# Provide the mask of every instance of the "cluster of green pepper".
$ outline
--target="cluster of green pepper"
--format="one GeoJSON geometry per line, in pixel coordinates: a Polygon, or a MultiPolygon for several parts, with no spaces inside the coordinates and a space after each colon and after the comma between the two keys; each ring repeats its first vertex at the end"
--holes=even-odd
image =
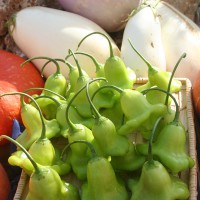
{"type": "MultiPolygon", "coordinates": [[[[56,65],[56,72],[47,78],[44,88],[32,88],[22,93],[5,93],[0,96],[20,94],[22,106],[21,115],[25,129],[19,137],[15,140],[4,135],[0,138],[6,138],[18,146],[17,150],[9,157],[8,162],[12,165],[19,166],[30,176],[29,183],[29,189],[26,200],[50,199],[67,200],[109,200],[153,200],[164,200],[187,199],[190,194],[187,183],[179,178],[179,173],[194,166],[194,162],[185,150],[186,138],[186,132],[179,119],[179,107],[172,93],[180,91],[182,86],[181,82],[173,78],[173,73],[166,72],[152,66],[133,48],[148,66],[148,82],[133,89],[136,79],[135,72],[126,67],[120,57],[114,56],[110,41],[106,36],[102,35],[108,40],[110,49],[110,56],[106,61],[104,65],[97,62],[94,57],[86,53],[69,51],[68,56],[63,60],[44,57],[37,57],[29,59],[25,63],[33,59],[48,59],[41,73],[50,61],[56,65]],[[91,79],[79,64],[75,54],[81,54],[92,59],[96,67],[96,77],[91,79]],[[62,75],[58,61],[69,67],[69,81],[62,75]],[[39,96],[29,96],[28,91],[37,89],[42,91],[39,96]],[[72,175],[79,183],[66,182],[64,178],[72,175]],[[75,59],[76,67],[67,61],[71,56],[75,59]],[[173,100],[176,106],[176,110],[172,110],[170,105],[173,100]],[[141,140],[136,139],[135,135],[139,136],[141,140]],[[25,102],[25,96],[29,101],[25,102]]],[[[95,32],[86,36],[79,44],[92,34],[102,34],[95,32]]],[[[185,54],[177,62],[176,68],[185,54]]]]}

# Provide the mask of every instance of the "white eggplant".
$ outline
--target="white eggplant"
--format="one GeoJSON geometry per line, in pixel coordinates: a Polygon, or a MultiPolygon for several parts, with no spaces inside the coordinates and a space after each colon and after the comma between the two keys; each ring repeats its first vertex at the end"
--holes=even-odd
{"type": "Polygon", "coordinates": [[[163,44],[165,51],[166,58],[167,64],[167,71],[172,71],[175,64],[180,56],[185,52],[187,56],[181,62],[178,67],[177,71],[175,73],[175,77],[188,78],[193,83],[200,69],[200,28],[190,19],[172,6],[165,2],[162,1],[157,4],[157,11],[160,17],[162,37],[163,44]]]}
{"type": "Polygon", "coordinates": [[[140,54],[154,66],[163,70],[166,70],[166,62],[164,50],[162,43],[161,36],[161,29],[159,19],[157,15],[153,11],[151,7],[146,5],[136,12],[133,16],[131,16],[128,22],[125,27],[122,40],[121,53],[121,57],[124,61],[127,66],[131,68],[135,71],[137,77],[148,77],[148,71],[147,66],[139,56],[134,52],[128,41],[129,38],[133,45],[140,53],[140,54]]]}
{"type": "MultiPolygon", "coordinates": [[[[25,54],[28,58],[38,56],[47,56],[52,58],[56,58],[63,59],[67,56],[69,49],[76,51],[78,44],[83,37],[92,32],[97,31],[107,34],[102,28],[93,22],[83,17],[76,14],[60,10],[44,7],[37,6],[33,7],[28,7],[19,11],[15,17],[15,24],[10,25],[10,31],[12,31],[12,36],[14,40],[17,45],[25,54]]],[[[79,51],[87,52],[95,57],[100,63],[104,63],[109,56],[109,47],[108,43],[106,39],[100,35],[93,35],[84,42],[84,44],[80,47],[79,51]]],[[[87,72],[89,76],[94,77],[95,73],[95,68],[93,62],[85,56],[77,56],[78,60],[81,67],[87,72]]],[[[51,63],[44,69],[44,75],[47,77],[54,72],[56,69],[53,63],[51,63]]],[[[33,62],[39,70],[42,68],[46,60],[42,59],[34,59],[33,62]]],[[[112,43],[115,54],[119,56],[120,52],[117,46],[112,39],[108,36],[112,43]]],[[[63,65],[62,64],[61,69],[62,73],[67,77],[69,71],[67,66],[63,65]]],[[[68,61],[72,63],[72,64],[76,64],[73,59],[68,61]]]]}
{"type": "Polygon", "coordinates": [[[95,0],[97,1],[91,0],[58,0],[65,10],[76,13],[89,19],[93,21],[99,25],[105,30],[108,32],[115,32],[123,29],[126,23],[125,21],[130,13],[135,8],[139,5],[141,0],[95,0]]]}

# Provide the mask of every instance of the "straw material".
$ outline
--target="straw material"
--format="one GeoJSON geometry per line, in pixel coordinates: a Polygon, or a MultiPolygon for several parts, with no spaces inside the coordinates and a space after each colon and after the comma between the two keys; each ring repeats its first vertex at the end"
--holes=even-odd
{"type": "MultiPolygon", "coordinates": [[[[189,154],[195,161],[195,165],[192,169],[188,170],[185,171],[180,174],[181,179],[182,179],[188,183],[190,192],[190,196],[188,200],[197,200],[197,167],[198,169],[197,162],[196,140],[195,128],[194,123],[194,115],[192,101],[191,92],[192,88],[191,83],[188,79],[182,78],[184,79],[179,79],[182,83],[182,89],[178,93],[174,95],[178,102],[180,110],[180,119],[184,125],[186,130],[187,136],[187,142],[186,149],[189,154]]],[[[28,190],[28,176],[24,173],[26,172],[22,172],[20,180],[18,184],[17,190],[13,200],[24,200],[27,194],[28,190]]],[[[147,78],[139,78],[141,79],[137,79],[137,83],[134,85],[137,86],[143,84],[147,82],[147,78]]],[[[174,106],[172,102],[172,104],[172,109],[174,106]]]]}

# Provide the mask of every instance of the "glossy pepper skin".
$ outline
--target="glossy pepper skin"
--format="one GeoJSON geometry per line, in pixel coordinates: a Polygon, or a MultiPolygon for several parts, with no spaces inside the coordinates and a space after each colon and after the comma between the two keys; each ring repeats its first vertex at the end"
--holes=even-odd
{"type": "Polygon", "coordinates": [[[188,198],[190,194],[187,186],[186,183],[177,177],[170,175],[168,171],[166,169],[160,162],[156,161],[147,161],[143,166],[141,174],[139,181],[135,181],[135,182],[131,184],[132,194],[131,199],[129,200],[173,200],[180,199],[184,200],[188,199],[188,198]]]}
{"type": "Polygon", "coordinates": [[[1,135],[0,138],[1,139],[3,138],[8,140],[18,146],[18,148],[22,150],[26,155],[32,164],[34,168],[33,172],[30,176],[28,184],[28,193],[25,199],[28,200],[47,200],[45,199],[54,200],[56,199],[61,200],[79,200],[80,198],[78,190],[76,187],[68,183],[65,183],[58,174],[55,170],[47,166],[38,165],[34,160],[32,157],[24,147],[17,142],[11,138],[5,135],[1,135]]]}
{"type": "Polygon", "coordinates": [[[91,99],[89,93],[89,86],[91,82],[88,82],[86,86],[86,94],[89,102],[92,109],[92,112],[95,119],[95,122],[92,127],[92,133],[98,145],[103,153],[105,157],[110,156],[120,156],[125,155],[129,148],[129,142],[127,137],[125,136],[118,135],[114,123],[109,119],[103,116],[98,112],[91,99]]]}
{"type": "MultiPolygon", "coordinates": [[[[187,154],[185,150],[186,140],[186,132],[184,127],[180,121],[179,120],[179,116],[180,114],[179,107],[177,102],[174,97],[173,99],[176,106],[176,110],[174,119],[163,127],[157,137],[154,143],[152,143],[153,148],[152,153],[153,155],[157,156],[162,163],[163,164],[173,173],[178,173],[186,169],[191,168],[195,165],[194,160],[187,154]]],[[[138,151],[144,155],[148,155],[147,144],[138,144],[137,147],[138,151]]]]}
{"type": "MultiPolygon", "coordinates": [[[[14,152],[8,157],[8,163],[13,166],[17,166],[24,170],[26,174],[30,175],[29,176],[33,173],[34,169],[33,165],[32,164],[26,155],[22,150],[18,150],[14,152]]],[[[71,170],[71,166],[69,160],[69,158],[64,160],[64,161],[60,159],[60,154],[56,149],[56,158],[54,164],[53,162],[51,166],[48,166],[53,169],[60,175],[64,175],[68,174],[71,170]]],[[[37,164],[39,165],[38,162],[37,164]]]]}
{"type": "Polygon", "coordinates": [[[118,134],[123,135],[127,135],[136,131],[142,124],[146,122],[151,118],[155,116],[162,116],[166,111],[166,106],[163,104],[157,104],[153,105],[148,102],[145,96],[141,93],[135,90],[126,89],[121,92],[121,95],[120,99],[122,110],[125,116],[126,121],[125,122],[118,130],[118,134]]]}
{"type": "MultiPolygon", "coordinates": [[[[146,64],[148,68],[148,82],[144,85],[137,88],[138,91],[143,91],[141,90],[149,88],[155,86],[156,86],[161,89],[167,90],[170,82],[170,87],[169,93],[170,91],[171,93],[180,91],[182,87],[182,85],[181,81],[174,79],[170,80],[172,76],[172,73],[174,73],[177,67],[182,58],[183,58],[186,56],[185,54],[179,59],[177,64],[174,70],[174,72],[171,73],[171,72],[164,71],[158,68],[151,65],[137,50],[132,44],[130,40],[129,41],[129,42],[132,48],[138,55],[146,64]]],[[[149,102],[152,104],[162,103],[165,104],[166,96],[167,95],[159,91],[151,91],[146,95],[149,102]]]]}
{"type": "MultiPolygon", "coordinates": [[[[78,179],[83,180],[87,179],[86,178],[86,172],[87,164],[91,156],[89,151],[87,145],[83,144],[75,144],[70,146],[71,151],[70,156],[70,163],[73,171],[78,178],[78,179]]],[[[69,117],[69,110],[73,102],[76,98],[85,88],[85,86],[84,86],[78,90],[78,91],[72,98],[69,102],[66,109],[66,120],[68,127],[66,131],[67,133],[69,143],[73,143],[75,141],[80,140],[84,140],[90,142],[94,141],[94,137],[91,130],[82,124],[77,124],[73,123],[69,117]]]]}
{"type": "Polygon", "coordinates": [[[156,121],[154,125],[150,139],[148,145],[148,151],[147,160],[143,165],[141,172],[141,174],[138,180],[131,182],[133,183],[128,185],[130,186],[132,193],[131,200],[141,200],[139,199],[152,200],[154,199],[159,200],[165,200],[188,199],[189,195],[190,195],[189,190],[186,183],[180,179],[176,176],[171,175],[170,173],[161,162],[154,159],[153,156],[153,140],[155,132],[156,129],[159,123],[162,119],[162,117],[159,117],[156,121]]]}
{"type": "MultiPolygon", "coordinates": [[[[192,168],[194,165],[194,160],[185,152],[186,134],[186,133],[183,126],[170,123],[163,128],[159,134],[156,140],[153,144],[153,155],[157,156],[162,163],[172,172],[176,174],[180,172],[189,168],[192,168]]],[[[138,151],[144,155],[147,155],[147,145],[145,144],[138,144],[137,147],[138,151]]]]}
{"type": "MultiPolygon", "coordinates": [[[[90,106],[87,99],[86,95],[85,88],[79,92],[79,95],[77,95],[76,99],[73,100],[72,106],[76,107],[77,110],[79,114],[83,117],[87,118],[91,118],[92,117],[91,115],[90,106]]],[[[74,88],[74,92],[69,95],[68,100],[69,102],[73,97],[80,89],[86,85],[89,80],[90,82],[90,77],[86,74],[83,73],[79,64],[78,61],[74,55],[74,54],[71,50],[72,55],[73,55],[76,62],[77,66],[79,70],[79,76],[77,80],[76,84],[74,88]]],[[[90,94],[92,95],[96,89],[97,90],[99,87],[99,83],[95,82],[90,88],[90,94]]]]}
{"type": "Polygon", "coordinates": [[[100,32],[92,32],[84,37],[79,43],[78,46],[79,47],[86,38],[94,34],[99,34],[106,38],[107,39],[109,46],[110,51],[110,55],[107,59],[104,65],[104,71],[105,77],[109,84],[113,84],[123,89],[132,89],[133,85],[135,82],[136,81],[136,77],[135,72],[131,69],[126,67],[123,61],[120,57],[114,55],[111,42],[108,37],[104,34],[100,32]],[[119,76],[120,78],[120,79],[118,78],[119,76]]]}
{"type": "Polygon", "coordinates": [[[116,170],[133,171],[141,169],[141,168],[146,160],[146,157],[141,154],[137,151],[135,143],[129,140],[129,147],[128,151],[125,155],[121,156],[112,156],[111,159],[110,164],[111,162],[112,167],[116,170]]]}
{"type": "MultiPolygon", "coordinates": [[[[23,123],[25,127],[25,129],[19,137],[15,139],[21,144],[23,144],[26,149],[28,149],[34,141],[38,139],[40,136],[41,131],[42,127],[39,112],[35,107],[29,104],[24,103],[22,106],[21,113],[23,123]]],[[[59,135],[60,129],[59,125],[56,119],[48,120],[44,119],[45,124],[46,128],[46,135],[49,139],[55,136],[55,137],[59,135]]]]}
{"type": "Polygon", "coordinates": [[[80,199],[78,189],[74,186],[68,183],[65,183],[60,177],[56,171],[48,167],[40,167],[38,172],[33,172],[30,177],[29,184],[29,191],[27,195],[26,200],[39,200],[37,199],[46,200],[56,200],[54,199],[63,200],[78,200],[80,199]]]}
{"type": "MultiPolygon", "coordinates": [[[[90,149],[92,156],[87,166],[87,181],[83,184],[81,190],[82,188],[81,199],[84,200],[128,200],[129,198],[128,193],[124,184],[124,183],[119,180],[115,173],[115,172],[107,158],[100,156],[97,155],[96,152],[91,144],[92,143],[87,143],[90,149]]],[[[84,142],[86,141],[81,141],[84,142]]]]}
{"type": "MultiPolygon", "coordinates": [[[[58,123],[60,126],[60,133],[63,137],[67,138],[68,136],[68,132],[67,130],[68,126],[66,118],[66,111],[68,104],[66,101],[65,103],[61,104],[58,108],[56,114],[56,119],[58,123]]],[[[74,106],[70,106],[69,112],[70,118],[75,124],[82,124],[88,128],[91,129],[91,128],[94,123],[94,118],[85,118],[80,115],[74,106]]]]}
{"type": "MultiPolygon", "coordinates": [[[[52,59],[47,57],[37,57],[41,59],[46,59],[52,62],[56,65],[56,72],[52,74],[46,79],[45,83],[44,88],[46,88],[60,95],[65,97],[66,96],[67,86],[68,88],[68,83],[65,77],[61,72],[60,67],[56,59],[52,59]]],[[[49,92],[44,90],[41,95],[45,95],[60,99],[56,96],[49,92]]],[[[41,74],[42,74],[44,69],[47,65],[44,65],[42,69],[41,70],[41,74]]],[[[33,57],[31,60],[34,59],[33,57]]]]}

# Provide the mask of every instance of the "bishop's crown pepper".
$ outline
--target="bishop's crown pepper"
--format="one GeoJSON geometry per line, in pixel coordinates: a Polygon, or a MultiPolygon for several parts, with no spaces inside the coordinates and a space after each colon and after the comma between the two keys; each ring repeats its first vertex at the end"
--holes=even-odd
{"type": "MultiPolygon", "coordinates": [[[[54,59],[48,57],[44,57],[40,56],[42,57],[33,57],[27,60],[23,63],[21,64],[23,65],[27,62],[28,62],[35,59],[45,59],[52,62],[56,65],[56,72],[51,75],[46,79],[45,83],[44,88],[46,88],[55,92],[63,96],[67,95],[66,94],[67,86],[68,85],[67,81],[65,77],[61,72],[60,67],[57,61],[54,59]]],[[[43,91],[41,95],[43,95],[43,94],[52,96],[54,94],[50,93],[46,92],[48,91],[43,91]]],[[[43,72],[44,68],[48,65],[44,65],[42,69],[41,70],[41,74],[43,74],[43,72]]],[[[55,96],[53,97],[57,98],[59,97],[55,96]]]]}
{"type": "Polygon", "coordinates": [[[81,199],[84,200],[128,200],[129,198],[128,193],[124,184],[122,181],[120,181],[110,163],[107,158],[100,156],[98,156],[92,144],[91,143],[84,140],[78,140],[68,144],[71,146],[75,145],[77,143],[83,143],[83,145],[87,145],[91,152],[91,158],[88,163],[87,168],[87,179],[83,184],[81,188],[81,199]]]}
{"type": "Polygon", "coordinates": [[[107,36],[107,35],[104,34],[100,32],[92,32],[84,37],[79,43],[78,46],[79,47],[86,38],[94,34],[98,34],[101,35],[107,39],[109,45],[110,51],[110,56],[106,61],[104,67],[105,78],[106,78],[109,84],[113,84],[123,89],[132,89],[133,85],[134,84],[136,80],[136,76],[134,71],[132,69],[128,69],[125,65],[123,61],[120,57],[114,55],[111,42],[107,36]]]}
{"type": "MultiPolygon", "coordinates": [[[[186,138],[186,134],[184,126],[181,123],[179,119],[180,112],[179,109],[178,104],[175,98],[172,99],[174,100],[176,107],[176,113],[173,121],[165,125],[161,130],[155,142],[152,144],[153,148],[152,153],[159,158],[160,161],[172,172],[176,174],[180,172],[189,168],[192,168],[195,164],[193,159],[187,154],[185,150],[186,138]]],[[[138,151],[144,155],[148,155],[147,148],[148,144],[137,144],[137,147],[138,151]]]]}
{"type": "Polygon", "coordinates": [[[1,135],[0,139],[4,138],[8,140],[18,146],[26,155],[32,164],[34,168],[34,170],[30,177],[28,184],[28,193],[25,199],[26,200],[47,200],[45,199],[52,200],[58,199],[61,200],[80,200],[79,192],[77,188],[73,185],[62,180],[56,171],[51,168],[47,166],[38,165],[34,160],[32,157],[24,147],[11,138],[5,135],[1,135]]]}
{"type": "MultiPolygon", "coordinates": [[[[8,94],[11,95],[18,94],[22,96],[25,96],[31,99],[34,103],[39,112],[41,126],[40,135],[30,146],[28,150],[31,155],[37,163],[42,165],[49,166],[55,166],[57,165],[57,170],[60,166],[59,165],[64,164],[66,168],[65,172],[70,170],[70,168],[69,164],[59,162],[57,158],[56,160],[56,155],[54,147],[51,141],[46,136],[46,128],[43,116],[39,106],[33,97],[25,93],[19,92],[16,92],[12,93],[5,93],[4,95],[8,94]],[[56,165],[55,164],[56,161],[56,165]]],[[[25,158],[23,153],[18,152],[11,155],[9,159],[10,164],[22,167],[26,171],[29,173],[31,170],[31,166],[29,160],[25,158]]],[[[24,103],[24,98],[21,98],[21,101],[23,105],[24,103]]]]}
{"type": "MultiPolygon", "coordinates": [[[[21,102],[22,106],[21,111],[21,115],[24,127],[25,127],[25,129],[19,136],[19,137],[15,139],[27,149],[29,149],[32,144],[38,139],[40,138],[41,134],[42,126],[40,113],[38,109],[28,103],[24,103],[26,102],[21,97],[21,102]]],[[[45,125],[45,130],[47,138],[49,139],[59,134],[60,129],[58,124],[56,120],[55,119],[51,120],[42,119],[45,125]]],[[[31,96],[21,92],[13,92],[9,93],[3,93],[0,97],[8,95],[13,95],[20,94],[26,96],[27,96],[33,100],[34,100],[31,96]]]]}
{"type": "MultiPolygon", "coordinates": [[[[70,163],[72,167],[73,172],[74,172],[78,179],[83,180],[87,179],[86,178],[86,174],[87,164],[91,157],[89,150],[88,152],[88,147],[84,144],[75,144],[70,146],[71,151],[70,156],[70,163]]],[[[94,139],[93,135],[91,130],[82,124],[73,124],[69,117],[69,110],[73,102],[76,98],[85,88],[85,86],[84,86],[80,89],[79,89],[77,93],[72,97],[67,106],[66,111],[66,120],[68,127],[66,131],[67,132],[67,136],[69,143],[71,143],[77,140],[85,140],[89,142],[92,142],[94,139]]]]}
{"type": "MultiPolygon", "coordinates": [[[[167,72],[160,69],[156,67],[154,67],[140,54],[132,44],[130,40],[129,41],[129,42],[134,51],[136,52],[141,59],[145,62],[148,67],[148,83],[144,86],[146,86],[145,90],[148,87],[157,86],[157,87],[162,89],[167,90],[167,89],[169,85],[169,81],[171,77],[171,72],[167,72]]],[[[150,103],[155,104],[160,102],[164,104],[165,103],[166,95],[166,94],[161,93],[158,91],[152,91],[147,94],[147,98],[150,103]]],[[[171,93],[180,91],[182,85],[181,81],[174,79],[173,79],[171,84],[170,85],[170,91],[171,93]]],[[[141,91],[141,89],[139,86],[136,90],[141,91]]],[[[145,87],[141,85],[142,89],[145,87]]],[[[185,57],[185,53],[184,56],[182,57],[185,57]]]]}
{"type": "MultiPolygon", "coordinates": [[[[85,87],[74,100],[72,104],[72,106],[75,106],[80,115],[86,118],[90,118],[91,117],[90,106],[87,99],[85,89],[85,87]]],[[[87,75],[89,74],[83,74],[82,70],[80,66],[76,57],[72,51],[70,49],[70,53],[72,54],[77,66],[79,70],[79,76],[76,83],[74,91],[74,93],[71,93],[69,97],[69,101],[79,90],[80,89],[85,86],[90,79],[91,78],[87,75]]],[[[99,83],[94,83],[90,88],[90,94],[92,95],[97,88],[99,88],[99,83]]]]}
{"type": "MultiPolygon", "coordinates": [[[[142,135],[144,139],[149,140],[150,138],[153,127],[156,121],[159,116],[160,115],[153,115],[153,116],[139,127],[138,132],[142,135]]],[[[166,104],[165,104],[167,108],[165,113],[163,113],[163,119],[159,124],[156,130],[154,137],[155,140],[161,128],[165,125],[169,123],[174,120],[175,115],[175,111],[171,109],[171,108],[167,106],[168,104],[166,100],[166,104]]],[[[176,101],[175,97],[168,91],[162,90],[164,89],[156,88],[148,88],[150,89],[146,89],[141,92],[144,95],[148,94],[148,92],[154,91],[158,91],[167,95],[166,98],[167,100],[168,96],[175,101],[176,101]]]]}
{"type": "Polygon", "coordinates": [[[105,157],[110,156],[120,156],[125,155],[129,148],[129,142],[127,137],[126,136],[122,136],[117,134],[116,128],[112,121],[105,117],[100,114],[95,107],[91,100],[88,89],[89,85],[90,84],[95,81],[100,79],[95,79],[87,83],[86,88],[86,92],[88,99],[89,102],[91,106],[93,115],[95,119],[95,121],[92,127],[92,132],[95,139],[102,151],[105,157]]]}
{"type": "Polygon", "coordinates": [[[162,118],[163,117],[159,117],[155,124],[154,128],[153,128],[151,137],[149,142],[148,151],[148,157],[142,168],[141,174],[138,180],[135,180],[131,183],[129,183],[129,186],[132,192],[131,200],[144,200],[142,199],[149,200],[172,200],[181,199],[185,200],[189,198],[190,193],[186,183],[180,179],[176,176],[171,175],[167,170],[162,163],[153,159],[152,148],[152,143],[156,127],[159,122],[162,118]]]}
{"type": "Polygon", "coordinates": [[[150,118],[155,115],[158,116],[163,115],[166,111],[166,107],[165,105],[161,103],[153,105],[148,102],[146,98],[142,93],[135,90],[129,89],[122,89],[113,85],[108,85],[106,86],[102,86],[101,89],[108,88],[112,88],[120,93],[120,102],[123,113],[125,117],[125,123],[117,130],[118,134],[123,135],[127,135],[133,133],[144,123],[150,118]]]}
{"type": "MultiPolygon", "coordinates": [[[[79,51],[75,52],[74,53],[74,54],[79,55],[83,55],[88,57],[92,60],[94,64],[96,69],[95,72],[96,78],[101,77],[105,77],[104,69],[104,65],[103,64],[98,62],[93,56],[87,53],[83,52],[77,52],[79,51]]],[[[66,59],[70,56],[73,54],[69,54],[66,58],[66,59]]]]}

